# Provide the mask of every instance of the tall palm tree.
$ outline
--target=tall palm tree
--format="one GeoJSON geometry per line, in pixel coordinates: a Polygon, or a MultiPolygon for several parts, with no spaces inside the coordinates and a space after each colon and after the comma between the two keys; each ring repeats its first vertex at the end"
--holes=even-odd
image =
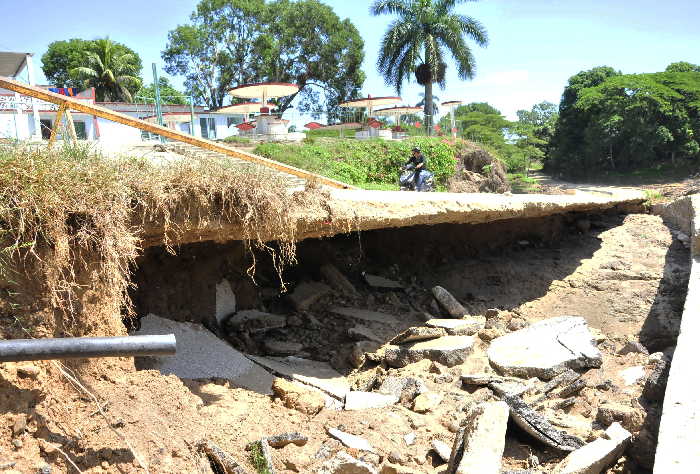
{"type": "Polygon", "coordinates": [[[443,90],[445,86],[446,59],[445,55],[447,51],[451,54],[456,64],[459,78],[464,80],[472,79],[475,73],[475,60],[467,41],[472,38],[480,47],[488,44],[487,32],[480,22],[471,17],[454,13],[454,9],[458,4],[473,0],[376,0],[370,8],[371,15],[391,14],[399,16],[389,26],[382,39],[377,66],[388,85],[393,85],[399,94],[403,83],[414,75],[418,83],[424,86],[424,112],[426,116],[426,127],[430,128],[432,124],[431,111],[433,83],[438,83],[443,90]]]}
{"type": "Polygon", "coordinates": [[[136,58],[134,54],[121,51],[116,43],[108,38],[95,40],[90,51],[86,52],[85,62],[86,66],[74,68],[69,72],[72,76],[83,80],[85,87],[94,87],[97,101],[119,101],[132,102],[132,90],[138,90],[141,85],[141,80],[137,75],[136,58]]]}

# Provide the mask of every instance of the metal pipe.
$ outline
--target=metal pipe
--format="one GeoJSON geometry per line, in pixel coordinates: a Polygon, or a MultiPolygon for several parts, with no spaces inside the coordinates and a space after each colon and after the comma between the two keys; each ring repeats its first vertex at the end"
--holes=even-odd
{"type": "Polygon", "coordinates": [[[159,356],[176,354],[176,339],[174,334],[167,335],[149,335],[118,337],[90,337],[68,338],[28,339],[17,339],[0,341],[0,362],[13,362],[39,360],[104,357],[159,356]]]}

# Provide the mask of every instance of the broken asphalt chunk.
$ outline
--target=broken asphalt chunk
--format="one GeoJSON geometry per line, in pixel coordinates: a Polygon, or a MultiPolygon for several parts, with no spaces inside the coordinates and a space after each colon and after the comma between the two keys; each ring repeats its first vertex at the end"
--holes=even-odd
{"type": "Polygon", "coordinates": [[[432,292],[435,298],[443,309],[448,312],[449,315],[454,318],[461,318],[467,315],[467,311],[447,290],[440,286],[436,286],[432,288],[432,292]]]}
{"type": "Polygon", "coordinates": [[[405,344],[400,346],[390,345],[385,348],[385,360],[388,365],[395,367],[404,367],[409,364],[425,359],[431,360],[442,364],[451,367],[464,363],[467,359],[472,350],[474,343],[474,336],[445,336],[440,338],[427,341],[422,341],[405,344]]]}
{"type": "Polygon", "coordinates": [[[509,409],[507,404],[503,402],[490,402],[477,405],[468,412],[463,426],[459,431],[455,440],[449,462],[448,474],[500,474],[503,453],[505,446],[505,438],[509,414],[509,409]]]}

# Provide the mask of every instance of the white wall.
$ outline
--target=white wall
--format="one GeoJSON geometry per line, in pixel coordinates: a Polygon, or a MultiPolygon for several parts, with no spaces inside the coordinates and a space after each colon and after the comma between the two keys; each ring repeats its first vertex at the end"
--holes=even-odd
{"type": "Polygon", "coordinates": [[[132,143],[141,141],[141,130],[136,128],[121,124],[108,120],[102,118],[98,118],[99,138],[100,141],[112,143],[132,143]]]}

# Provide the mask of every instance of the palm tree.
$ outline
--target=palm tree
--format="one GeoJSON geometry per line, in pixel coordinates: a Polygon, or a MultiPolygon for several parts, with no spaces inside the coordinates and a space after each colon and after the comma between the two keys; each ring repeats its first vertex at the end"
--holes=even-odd
{"type": "Polygon", "coordinates": [[[431,106],[433,102],[432,83],[438,83],[443,90],[445,86],[446,59],[444,53],[449,52],[456,62],[459,78],[464,80],[472,79],[475,73],[475,60],[467,41],[471,37],[480,47],[488,44],[487,32],[480,22],[471,17],[454,13],[455,6],[470,0],[376,0],[370,9],[371,15],[391,14],[399,16],[389,26],[382,40],[377,67],[388,85],[393,85],[399,95],[403,82],[415,75],[418,83],[424,86],[424,112],[426,116],[426,127],[431,128],[431,106]]]}
{"type": "Polygon", "coordinates": [[[85,62],[86,66],[74,68],[69,72],[72,76],[83,80],[85,88],[94,87],[97,101],[119,101],[132,102],[132,90],[138,90],[141,85],[141,79],[136,76],[137,72],[136,59],[135,55],[121,50],[118,45],[108,38],[96,39],[90,51],[86,52],[85,62]]]}
{"type": "MultiPolygon", "coordinates": [[[[434,116],[438,114],[439,110],[439,97],[435,95],[433,95],[433,99],[432,114],[430,115],[434,116]]],[[[424,107],[425,109],[425,94],[423,91],[422,93],[418,93],[421,98],[421,99],[416,105],[416,107],[424,107]]]]}

